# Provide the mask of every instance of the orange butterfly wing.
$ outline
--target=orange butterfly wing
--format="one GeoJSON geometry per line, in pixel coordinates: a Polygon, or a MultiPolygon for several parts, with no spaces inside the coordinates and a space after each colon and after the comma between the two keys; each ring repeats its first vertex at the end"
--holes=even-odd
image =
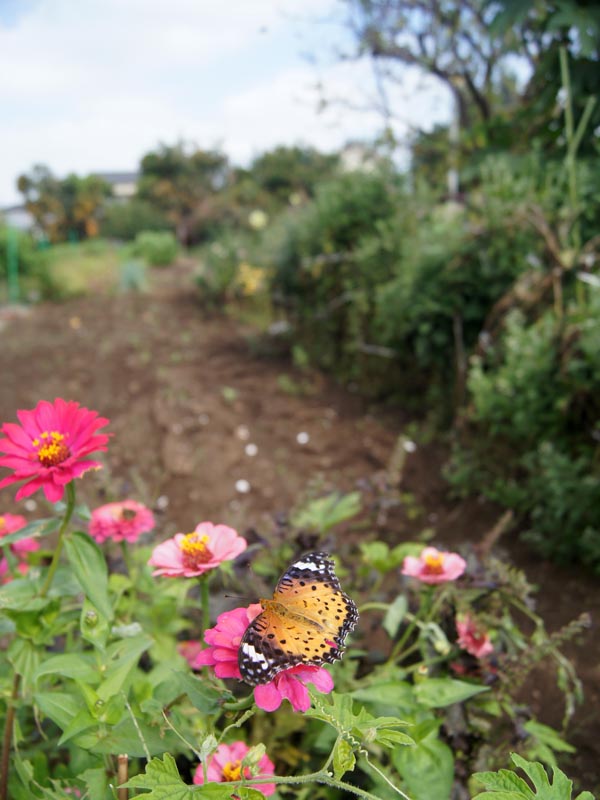
{"type": "Polygon", "coordinates": [[[297,665],[316,666],[342,658],[346,635],[354,629],[359,614],[354,603],[342,590],[334,571],[334,563],[326,552],[308,553],[293,563],[279,579],[272,600],[261,600],[264,610],[250,623],[241,640],[238,659],[242,679],[251,685],[267,684],[281,671],[297,665]]]}

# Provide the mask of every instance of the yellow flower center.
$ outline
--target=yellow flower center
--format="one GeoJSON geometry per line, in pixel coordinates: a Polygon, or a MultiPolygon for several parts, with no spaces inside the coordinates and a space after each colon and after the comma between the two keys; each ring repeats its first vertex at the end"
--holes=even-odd
{"type": "Polygon", "coordinates": [[[49,432],[45,431],[40,434],[39,438],[33,439],[32,444],[37,450],[37,457],[40,463],[45,467],[49,467],[56,466],[64,461],[70,456],[70,452],[65,440],[69,434],[62,434],[56,431],[49,432]]]}
{"type": "Polygon", "coordinates": [[[438,553],[437,555],[431,554],[427,554],[424,558],[425,567],[424,572],[427,574],[433,574],[438,575],[443,573],[443,565],[444,559],[443,555],[438,553]]]}
{"type": "Polygon", "coordinates": [[[212,558],[213,554],[207,546],[209,539],[208,534],[200,535],[196,531],[185,535],[183,540],[181,540],[179,545],[183,555],[183,564],[186,568],[195,569],[198,565],[208,563],[212,558]]]}
{"type": "Polygon", "coordinates": [[[223,770],[223,782],[227,782],[238,781],[241,779],[241,760],[237,760],[234,762],[228,762],[224,765],[223,770]]]}
{"type": "Polygon", "coordinates": [[[5,518],[1,516],[0,517],[0,531],[4,529],[5,527],[5,518]]]}

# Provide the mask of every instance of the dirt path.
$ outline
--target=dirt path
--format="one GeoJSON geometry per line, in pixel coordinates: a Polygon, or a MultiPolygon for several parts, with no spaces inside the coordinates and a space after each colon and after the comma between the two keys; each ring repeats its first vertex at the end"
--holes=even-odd
{"type": "MultiPolygon", "coordinates": [[[[209,317],[200,310],[190,283],[189,267],[183,265],[153,274],[151,291],[143,294],[97,295],[60,304],[43,304],[24,314],[0,315],[1,349],[0,420],[14,420],[16,408],[31,408],[40,400],[59,396],[76,400],[110,418],[114,436],[106,458],[107,468],[95,481],[82,481],[80,492],[90,506],[131,495],[160,510],[160,538],[190,529],[203,519],[229,523],[242,531],[271,524],[275,514],[288,511],[310,480],[344,490],[379,481],[388,464],[401,430],[399,418],[369,410],[361,400],[318,375],[297,373],[286,363],[259,357],[249,344],[251,331],[223,317],[209,317]]],[[[387,538],[410,539],[426,527],[434,527],[437,540],[449,546],[478,542],[497,520],[500,511],[487,502],[450,502],[439,471],[447,452],[436,443],[420,447],[407,457],[402,483],[410,513],[401,514],[387,538]]],[[[551,632],[586,610],[600,620],[600,587],[595,579],[539,561],[511,538],[500,545],[540,588],[538,606],[551,632]]],[[[586,703],[576,716],[570,739],[579,748],[570,772],[590,789],[600,786],[600,639],[593,630],[584,645],[569,649],[586,686],[586,703]]],[[[559,725],[561,712],[554,676],[540,675],[532,695],[537,712],[548,724],[559,725]]],[[[10,492],[4,491],[0,511],[22,512],[33,517],[43,511],[42,506],[15,509],[10,492]]]]}

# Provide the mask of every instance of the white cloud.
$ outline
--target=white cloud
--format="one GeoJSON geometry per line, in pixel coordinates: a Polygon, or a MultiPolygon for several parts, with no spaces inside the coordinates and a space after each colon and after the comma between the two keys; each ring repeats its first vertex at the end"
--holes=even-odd
{"type": "MultiPolygon", "coordinates": [[[[135,168],[141,156],[161,141],[171,143],[182,137],[208,148],[220,143],[234,161],[243,161],[277,144],[303,142],[325,149],[337,148],[347,140],[373,136],[381,126],[381,118],[373,112],[344,111],[335,105],[318,115],[315,82],[320,78],[329,96],[359,99],[357,88],[370,82],[367,65],[343,65],[332,61],[318,73],[299,57],[300,39],[323,52],[327,34],[301,23],[332,8],[332,0],[168,0],[37,0],[12,27],[0,27],[0,108],[7,122],[0,127],[0,206],[20,200],[14,186],[16,176],[36,163],[46,163],[56,174],[135,168]]],[[[409,108],[411,122],[441,116],[431,105],[431,91],[411,97],[409,108]]],[[[414,79],[408,75],[406,86],[414,88],[414,79]]],[[[394,105],[403,106],[395,96],[394,105]]]]}

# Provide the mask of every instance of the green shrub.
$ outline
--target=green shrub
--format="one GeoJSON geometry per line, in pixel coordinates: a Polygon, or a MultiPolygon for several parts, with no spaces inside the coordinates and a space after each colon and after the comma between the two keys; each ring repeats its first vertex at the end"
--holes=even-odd
{"type": "Polygon", "coordinates": [[[128,241],[135,239],[138,234],[145,231],[172,231],[173,226],[162,212],[146,201],[135,199],[122,203],[114,203],[106,206],[103,215],[100,228],[103,237],[128,241]]]}
{"type": "Polygon", "coordinates": [[[600,425],[600,300],[592,295],[589,305],[573,309],[560,323],[550,311],[529,324],[520,312],[509,315],[503,337],[487,359],[473,359],[468,381],[473,401],[467,416],[473,424],[468,439],[455,452],[446,474],[455,488],[480,492],[492,500],[515,509],[527,525],[526,539],[532,542],[542,554],[563,561],[581,561],[600,573],[600,473],[597,454],[600,425]]]}
{"type": "Polygon", "coordinates": [[[137,234],[133,247],[133,252],[135,256],[142,257],[145,261],[152,266],[165,266],[171,264],[177,255],[178,249],[178,245],[175,237],[172,233],[166,232],[144,231],[137,234]]]}

